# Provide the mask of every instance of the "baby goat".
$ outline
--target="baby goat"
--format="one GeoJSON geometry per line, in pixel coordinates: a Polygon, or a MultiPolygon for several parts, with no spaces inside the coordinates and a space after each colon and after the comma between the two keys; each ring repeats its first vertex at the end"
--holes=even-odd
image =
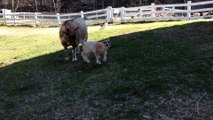
{"type": "Polygon", "coordinates": [[[88,42],[84,42],[83,45],[83,50],[81,54],[83,59],[84,59],[85,62],[90,63],[89,56],[91,52],[93,52],[96,58],[96,62],[97,64],[101,64],[100,60],[98,59],[100,59],[100,55],[102,54],[104,55],[103,60],[103,61],[107,61],[107,51],[111,46],[111,44],[109,40],[105,40],[107,41],[99,42],[93,42],[95,41],[88,42]]]}

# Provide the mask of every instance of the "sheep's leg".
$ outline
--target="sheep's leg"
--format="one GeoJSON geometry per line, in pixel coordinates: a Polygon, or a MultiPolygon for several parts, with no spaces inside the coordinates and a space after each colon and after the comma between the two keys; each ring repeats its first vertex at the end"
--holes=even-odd
{"type": "Polygon", "coordinates": [[[100,60],[98,59],[100,59],[100,55],[96,53],[95,52],[96,62],[97,64],[101,64],[100,60]]]}
{"type": "Polygon", "coordinates": [[[77,61],[76,48],[77,47],[73,47],[72,52],[72,60],[73,62],[77,61]]]}
{"type": "Polygon", "coordinates": [[[105,51],[104,54],[103,61],[105,61],[106,63],[107,59],[107,51],[105,51]]]}
{"type": "Polygon", "coordinates": [[[90,63],[89,57],[89,53],[82,52],[81,54],[84,61],[88,63],[90,63]]]}
{"type": "Polygon", "coordinates": [[[78,46],[76,47],[77,51],[76,49],[78,55],[79,53],[80,55],[80,46],[78,46]]]}
{"type": "Polygon", "coordinates": [[[64,46],[65,55],[65,59],[66,61],[69,60],[69,55],[67,46],[64,46]]]}

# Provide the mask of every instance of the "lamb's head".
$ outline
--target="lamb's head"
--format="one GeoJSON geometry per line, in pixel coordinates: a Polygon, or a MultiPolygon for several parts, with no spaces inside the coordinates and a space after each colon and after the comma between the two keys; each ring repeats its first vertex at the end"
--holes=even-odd
{"type": "Polygon", "coordinates": [[[108,48],[112,47],[111,46],[111,44],[110,39],[106,39],[108,40],[103,41],[104,45],[108,48]]]}

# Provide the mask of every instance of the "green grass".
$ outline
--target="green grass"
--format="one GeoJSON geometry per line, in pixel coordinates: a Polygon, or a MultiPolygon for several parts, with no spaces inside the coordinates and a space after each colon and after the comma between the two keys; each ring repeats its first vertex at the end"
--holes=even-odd
{"type": "Polygon", "coordinates": [[[175,21],[171,22],[133,23],[118,25],[110,25],[107,29],[99,30],[100,26],[89,26],[89,40],[99,41],[110,37],[112,42],[112,48],[109,49],[108,56],[109,61],[100,65],[95,64],[94,56],[91,56],[92,64],[85,64],[79,55],[79,62],[64,61],[64,55],[63,48],[58,38],[58,32],[59,28],[42,28],[10,27],[0,26],[0,111],[0,119],[45,119],[113,119],[194,119],[210,119],[213,114],[213,73],[212,75],[213,67],[213,34],[213,22],[209,21],[175,21]],[[204,93],[206,94],[199,102],[199,99],[204,93]],[[199,106],[199,115],[197,108],[197,103],[199,106]]]}

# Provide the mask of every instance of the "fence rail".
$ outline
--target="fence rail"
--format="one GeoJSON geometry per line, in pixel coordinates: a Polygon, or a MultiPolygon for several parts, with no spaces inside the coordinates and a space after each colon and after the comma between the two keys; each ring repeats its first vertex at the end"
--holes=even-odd
{"type": "Polygon", "coordinates": [[[105,9],[98,10],[85,12],[82,11],[78,13],[61,14],[61,13],[54,14],[25,12],[13,13],[6,13],[2,10],[0,14],[0,24],[9,25],[20,25],[43,26],[58,26],[66,20],[78,17],[84,18],[86,20],[87,24],[96,24],[106,22],[117,22],[122,23],[128,21],[144,21],[167,20],[179,20],[184,19],[188,20],[192,19],[211,18],[213,18],[213,1],[200,2],[196,2],[192,3],[191,1],[186,2],[188,3],[174,4],[169,4],[155,5],[153,2],[151,5],[145,6],[132,7],[128,8],[123,7],[117,8],[108,7],[105,9]],[[205,8],[202,7],[205,6],[205,8]]]}

